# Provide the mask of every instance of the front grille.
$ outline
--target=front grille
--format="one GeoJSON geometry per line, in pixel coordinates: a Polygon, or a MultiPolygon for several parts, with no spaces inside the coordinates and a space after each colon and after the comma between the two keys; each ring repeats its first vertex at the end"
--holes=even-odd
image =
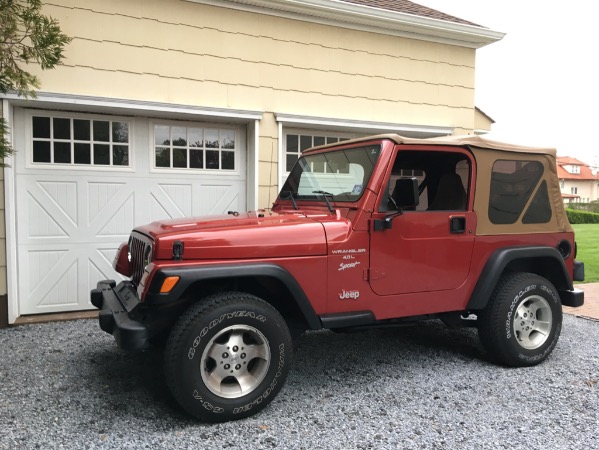
{"type": "Polygon", "coordinates": [[[131,272],[131,279],[134,284],[138,286],[143,276],[146,263],[144,260],[148,258],[145,256],[149,253],[151,260],[152,246],[151,241],[145,236],[137,233],[133,233],[130,238],[129,243],[130,262],[131,272]]]}

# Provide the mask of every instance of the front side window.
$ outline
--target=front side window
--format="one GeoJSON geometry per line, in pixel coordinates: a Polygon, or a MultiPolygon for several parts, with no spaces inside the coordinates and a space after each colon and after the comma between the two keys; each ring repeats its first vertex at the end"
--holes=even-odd
{"type": "Polygon", "coordinates": [[[287,179],[281,191],[281,198],[285,199],[291,196],[299,200],[317,200],[322,201],[322,195],[327,195],[329,200],[336,201],[355,201],[359,199],[367,185],[380,153],[380,145],[371,145],[369,146],[332,151],[316,154],[309,154],[300,158],[287,179]]]}
{"type": "Polygon", "coordinates": [[[50,117],[46,116],[32,116],[32,163],[38,164],[105,166],[129,166],[130,138],[130,130],[129,123],[124,121],[100,120],[81,118],[50,117]]]}
{"type": "Polygon", "coordinates": [[[380,206],[380,211],[392,211],[399,208],[403,211],[463,211],[467,209],[468,204],[471,164],[467,154],[442,151],[424,151],[402,150],[397,152],[387,187],[388,191],[380,206]],[[402,199],[405,193],[400,191],[407,186],[400,181],[407,178],[417,179],[419,199],[416,205],[402,205],[402,199]]]}
{"type": "Polygon", "coordinates": [[[157,124],[154,128],[154,164],[156,168],[206,169],[211,170],[232,171],[236,169],[235,157],[237,150],[236,133],[234,129],[220,128],[209,128],[190,126],[177,126],[157,124]]]}

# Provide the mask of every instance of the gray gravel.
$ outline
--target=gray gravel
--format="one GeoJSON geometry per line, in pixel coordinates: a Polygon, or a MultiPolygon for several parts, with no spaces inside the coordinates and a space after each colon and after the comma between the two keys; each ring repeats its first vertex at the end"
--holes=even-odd
{"type": "Polygon", "coordinates": [[[87,320],[24,326],[0,330],[0,448],[131,449],[231,448],[248,449],[446,449],[599,449],[599,323],[565,315],[562,336],[552,356],[537,368],[509,369],[489,363],[473,329],[448,330],[438,322],[427,322],[411,328],[377,330],[354,334],[312,332],[303,336],[287,385],[266,410],[246,420],[214,425],[199,423],[189,418],[176,404],[165,385],[159,351],[131,354],[118,350],[111,336],[100,331],[95,321],[87,320]]]}

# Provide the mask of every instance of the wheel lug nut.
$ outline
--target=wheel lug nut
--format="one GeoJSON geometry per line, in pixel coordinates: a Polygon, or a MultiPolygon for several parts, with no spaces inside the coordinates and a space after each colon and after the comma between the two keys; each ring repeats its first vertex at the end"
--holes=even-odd
{"type": "Polygon", "coordinates": [[[226,352],[224,352],[222,356],[224,358],[228,358],[229,356],[230,355],[226,352]]]}
{"type": "Polygon", "coordinates": [[[239,370],[241,367],[240,363],[239,365],[238,363],[235,367],[236,370],[239,370]]]}
{"type": "Polygon", "coordinates": [[[224,367],[225,370],[228,370],[230,367],[229,363],[228,365],[227,363],[224,367]]]}
{"type": "Polygon", "coordinates": [[[243,353],[239,356],[243,359],[247,358],[246,357],[246,354],[244,353],[243,353]]]}
{"type": "Polygon", "coordinates": [[[232,352],[237,352],[239,348],[237,347],[239,346],[234,346],[232,350],[234,351],[232,352]]]}

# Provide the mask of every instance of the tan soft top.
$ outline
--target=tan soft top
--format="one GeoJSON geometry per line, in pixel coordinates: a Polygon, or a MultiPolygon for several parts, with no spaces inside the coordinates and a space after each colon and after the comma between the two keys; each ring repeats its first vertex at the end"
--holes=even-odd
{"type": "Polygon", "coordinates": [[[397,144],[428,145],[438,145],[467,147],[475,147],[503,151],[523,153],[546,154],[556,158],[556,149],[552,148],[530,147],[496,141],[477,135],[456,135],[423,139],[403,137],[397,134],[380,134],[382,135],[369,136],[316,147],[307,151],[325,149],[323,148],[335,147],[341,144],[356,143],[377,139],[388,139],[393,141],[397,144]]]}

